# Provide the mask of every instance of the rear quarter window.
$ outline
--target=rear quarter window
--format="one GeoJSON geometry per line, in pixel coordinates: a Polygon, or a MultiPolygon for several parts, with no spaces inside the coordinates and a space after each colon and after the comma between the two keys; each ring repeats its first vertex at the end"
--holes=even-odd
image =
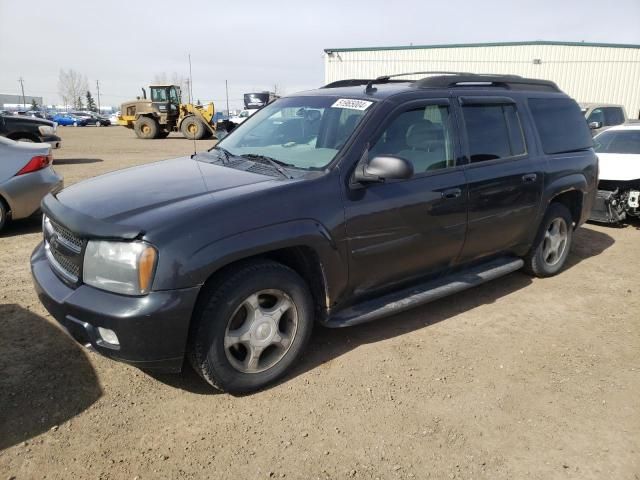
{"type": "Polygon", "coordinates": [[[579,107],[573,100],[566,98],[528,98],[528,104],[534,119],[535,125],[540,137],[543,149],[546,154],[553,154],[586,149],[593,146],[593,141],[586,121],[579,107]]]}

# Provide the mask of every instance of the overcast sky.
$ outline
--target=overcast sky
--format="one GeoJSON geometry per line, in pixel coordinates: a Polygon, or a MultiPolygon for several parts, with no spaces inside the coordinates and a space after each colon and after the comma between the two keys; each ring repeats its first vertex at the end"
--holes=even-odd
{"type": "Polygon", "coordinates": [[[0,0],[0,93],[20,93],[19,78],[24,78],[25,94],[44,97],[45,103],[59,103],[58,78],[60,69],[74,69],[87,77],[94,97],[96,80],[100,80],[102,104],[116,105],[139,94],[141,86],[149,84],[158,73],[188,75],[188,54],[192,53],[194,98],[217,101],[219,110],[224,107],[225,78],[228,82],[232,109],[241,106],[243,92],[270,89],[276,84],[286,93],[317,87],[323,83],[323,52],[324,48],[538,40],[577,41],[640,44],[640,0],[618,0],[607,2],[588,0],[538,0],[534,2],[504,1],[419,0],[317,1],[290,0],[265,2],[256,0],[179,1],[89,0],[0,0]]]}

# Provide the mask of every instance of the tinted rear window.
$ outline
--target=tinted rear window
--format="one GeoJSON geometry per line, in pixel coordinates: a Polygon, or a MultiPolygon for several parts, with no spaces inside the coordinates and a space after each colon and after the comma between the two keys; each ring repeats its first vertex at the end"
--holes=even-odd
{"type": "Polygon", "coordinates": [[[522,130],[515,105],[489,105],[475,104],[463,106],[463,113],[467,134],[470,159],[472,163],[516,156],[525,153],[525,145],[522,130]]]}
{"type": "Polygon", "coordinates": [[[544,152],[548,154],[567,152],[585,149],[593,146],[593,141],[586,121],[577,104],[572,99],[530,98],[528,102],[541,140],[544,152]]]}

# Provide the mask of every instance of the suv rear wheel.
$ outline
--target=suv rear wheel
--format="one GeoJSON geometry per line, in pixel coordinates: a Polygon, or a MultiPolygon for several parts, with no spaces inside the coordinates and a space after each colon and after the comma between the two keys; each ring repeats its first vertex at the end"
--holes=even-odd
{"type": "Polygon", "coordinates": [[[190,340],[189,359],[195,370],[210,384],[217,389],[234,393],[244,393],[257,390],[277,380],[296,362],[310,338],[314,321],[314,312],[311,294],[305,282],[295,271],[279,263],[265,260],[241,266],[205,291],[201,307],[196,311],[190,340]]]}
{"type": "Polygon", "coordinates": [[[548,277],[556,274],[564,267],[570,248],[573,236],[573,223],[571,214],[567,207],[560,203],[552,203],[547,210],[535,243],[529,253],[525,258],[525,270],[532,275],[539,277],[548,277]]]}

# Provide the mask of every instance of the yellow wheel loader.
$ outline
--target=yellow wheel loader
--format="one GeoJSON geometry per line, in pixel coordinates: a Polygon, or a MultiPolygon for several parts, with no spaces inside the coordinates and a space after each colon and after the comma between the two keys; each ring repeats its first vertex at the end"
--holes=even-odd
{"type": "MultiPolygon", "coordinates": [[[[138,97],[135,101],[128,102],[121,104],[121,115],[118,120],[119,124],[134,130],[137,136],[142,139],[166,138],[173,131],[180,131],[185,138],[198,140],[211,137],[216,135],[217,127],[212,122],[214,114],[214,107],[213,103],[203,106],[195,105],[190,103],[182,104],[180,87],[176,85],[149,85],[150,99],[147,98],[146,90],[142,88],[143,98],[138,97]]],[[[220,129],[224,130],[224,126],[220,129]]]]}

